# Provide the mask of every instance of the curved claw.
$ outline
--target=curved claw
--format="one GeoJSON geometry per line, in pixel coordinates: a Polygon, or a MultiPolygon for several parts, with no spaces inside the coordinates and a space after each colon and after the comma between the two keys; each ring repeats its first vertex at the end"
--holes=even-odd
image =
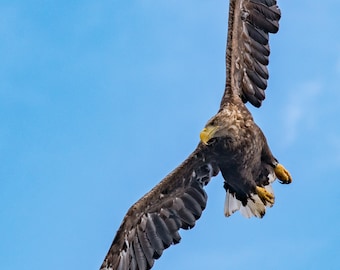
{"type": "Polygon", "coordinates": [[[289,172],[284,167],[282,164],[277,164],[275,168],[274,167],[275,174],[281,184],[290,184],[292,182],[292,178],[289,172]]]}
{"type": "Polygon", "coordinates": [[[274,194],[271,193],[264,188],[262,187],[256,186],[256,191],[261,200],[265,203],[266,206],[267,202],[271,205],[273,205],[275,200],[274,194]]]}

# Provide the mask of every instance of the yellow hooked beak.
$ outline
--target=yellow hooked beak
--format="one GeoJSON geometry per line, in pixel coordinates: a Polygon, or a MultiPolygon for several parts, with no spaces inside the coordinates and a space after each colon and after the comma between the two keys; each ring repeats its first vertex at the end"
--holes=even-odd
{"type": "Polygon", "coordinates": [[[216,126],[206,126],[200,133],[200,140],[206,145],[208,145],[208,141],[214,137],[214,135],[218,129],[220,127],[216,126]]]}

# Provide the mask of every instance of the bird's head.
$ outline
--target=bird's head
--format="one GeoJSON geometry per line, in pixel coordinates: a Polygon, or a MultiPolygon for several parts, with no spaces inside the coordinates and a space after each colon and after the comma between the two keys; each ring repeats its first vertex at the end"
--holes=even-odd
{"type": "Polygon", "coordinates": [[[226,127],[224,122],[223,124],[218,117],[213,117],[206,125],[200,133],[200,139],[203,144],[207,145],[211,144],[214,140],[215,139],[219,137],[225,136],[227,135],[227,131],[225,127],[226,127]]]}
{"type": "Polygon", "coordinates": [[[212,144],[216,139],[223,138],[230,142],[236,143],[238,141],[244,136],[244,132],[252,125],[252,118],[245,108],[242,112],[237,106],[231,105],[234,107],[228,107],[223,110],[221,110],[213,117],[209,120],[203,129],[200,133],[200,139],[203,144],[208,145],[212,144]]]}

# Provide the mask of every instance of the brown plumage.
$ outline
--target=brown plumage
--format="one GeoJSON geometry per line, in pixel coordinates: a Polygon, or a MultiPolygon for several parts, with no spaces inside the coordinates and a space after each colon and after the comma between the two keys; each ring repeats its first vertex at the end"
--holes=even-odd
{"type": "Polygon", "coordinates": [[[271,153],[265,137],[259,127],[255,124],[251,115],[244,103],[248,102],[259,108],[265,97],[265,90],[267,86],[268,72],[267,68],[269,54],[268,33],[276,33],[279,27],[278,22],[281,15],[275,0],[231,0],[229,10],[228,37],[226,57],[226,64],[227,76],[225,90],[218,113],[208,121],[205,127],[200,134],[201,141],[191,155],[178,167],[131,207],[126,214],[100,269],[127,270],[143,270],[152,268],[155,259],[159,258],[167,247],[180,241],[179,228],[185,229],[192,228],[200,217],[206,205],[207,195],[204,190],[204,186],[209,183],[210,179],[221,171],[224,179],[224,187],[226,191],[225,213],[226,217],[238,210],[246,217],[256,216],[261,218],[265,213],[265,207],[274,205],[274,195],[270,184],[277,178],[283,183],[291,183],[291,177],[289,173],[276,159],[271,153]]]}

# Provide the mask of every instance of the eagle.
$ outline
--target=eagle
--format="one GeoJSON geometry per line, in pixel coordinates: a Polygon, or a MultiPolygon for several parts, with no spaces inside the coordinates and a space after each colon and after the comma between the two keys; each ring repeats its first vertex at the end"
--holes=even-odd
{"type": "Polygon", "coordinates": [[[250,112],[244,104],[248,102],[256,107],[260,107],[265,97],[265,91],[269,75],[267,67],[269,60],[269,34],[278,32],[281,13],[275,0],[230,0],[229,11],[226,56],[226,79],[225,90],[217,114],[210,119],[200,133],[200,140],[196,148],[183,163],[175,169],[150,191],[135,203],[127,212],[115,236],[111,246],[100,268],[102,270],[144,270],[152,268],[156,259],[160,257],[165,249],[172,245],[180,242],[181,238],[178,230],[193,228],[206,206],[207,200],[207,195],[204,189],[211,179],[221,172],[224,180],[224,187],[226,194],[224,209],[224,213],[227,217],[239,210],[245,217],[263,217],[267,208],[274,205],[274,194],[271,185],[275,179],[284,184],[292,183],[292,177],[282,164],[273,156],[266,139],[260,128],[256,125],[250,112]]]}

